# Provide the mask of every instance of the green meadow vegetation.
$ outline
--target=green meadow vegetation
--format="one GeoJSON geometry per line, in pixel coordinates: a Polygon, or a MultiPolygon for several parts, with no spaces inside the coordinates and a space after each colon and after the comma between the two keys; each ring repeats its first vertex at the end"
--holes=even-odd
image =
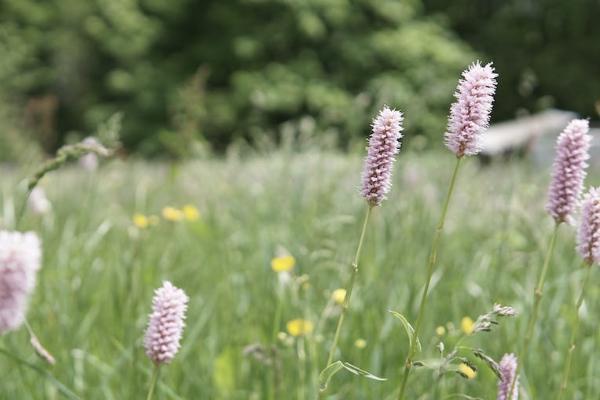
{"type": "MultiPolygon", "coordinates": [[[[362,156],[308,148],[247,154],[232,152],[222,158],[170,164],[112,158],[92,173],[73,164],[47,175],[42,181],[53,211],[39,217],[27,210],[18,229],[36,231],[43,243],[43,264],[28,312],[28,321],[42,343],[56,357],[56,365],[48,366],[34,354],[25,329],[0,337],[0,399],[145,399],[153,366],[144,353],[143,338],[154,289],[169,279],[190,297],[181,350],[171,364],[163,367],[155,399],[314,399],[339,314],[339,292],[348,278],[364,212],[364,199],[359,195],[362,156]]],[[[439,366],[441,342],[447,354],[460,341],[460,355],[467,358],[474,373],[462,374],[460,364],[441,377],[427,366],[413,368],[407,390],[408,399],[493,399],[496,395],[498,377],[471,350],[480,349],[497,361],[506,353],[517,352],[527,326],[535,286],[554,221],[544,210],[550,169],[522,160],[483,166],[475,159],[466,159],[462,168],[449,209],[429,298],[428,311],[419,335],[422,349],[415,359],[439,366]],[[497,303],[514,307],[520,315],[500,319],[492,331],[468,335],[473,322],[497,303]]],[[[325,399],[395,399],[409,345],[403,324],[388,311],[392,310],[414,322],[426,273],[428,251],[454,161],[452,153],[403,151],[396,162],[392,191],[382,206],[373,209],[360,261],[361,267],[335,357],[387,380],[379,381],[342,370],[331,378],[325,399]]],[[[575,248],[575,228],[562,223],[544,293],[540,317],[520,382],[532,399],[553,399],[560,382],[574,314],[573,307],[583,275],[575,248]]],[[[567,399],[597,399],[600,395],[597,267],[586,295],[567,399]]],[[[27,167],[3,167],[0,176],[0,214],[2,227],[13,228],[23,196],[23,179],[32,172],[27,167]]],[[[598,184],[599,176],[591,170],[586,185],[598,184]]]]}

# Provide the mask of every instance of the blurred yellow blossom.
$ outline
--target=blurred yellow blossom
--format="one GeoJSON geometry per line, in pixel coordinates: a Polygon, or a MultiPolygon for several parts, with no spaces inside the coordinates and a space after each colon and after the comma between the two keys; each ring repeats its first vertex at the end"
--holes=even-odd
{"type": "Polygon", "coordinates": [[[465,377],[467,379],[473,379],[475,378],[477,374],[475,370],[471,367],[465,363],[461,363],[460,365],[459,363],[458,369],[459,373],[465,377]]]}
{"type": "Polygon", "coordinates": [[[135,213],[132,219],[135,226],[140,229],[144,229],[148,227],[149,223],[149,222],[148,218],[144,215],[140,213],[135,213]]]}
{"type": "Polygon", "coordinates": [[[359,338],[354,343],[355,347],[359,349],[364,349],[367,345],[367,343],[365,339],[359,338]]]}
{"type": "Polygon", "coordinates": [[[437,327],[435,331],[438,336],[442,336],[445,335],[446,331],[445,327],[440,325],[440,326],[437,327]]]}
{"type": "Polygon", "coordinates": [[[294,268],[295,264],[295,257],[289,255],[276,257],[271,260],[271,266],[273,271],[278,272],[289,272],[294,268]]]}
{"type": "Polygon", "coordinates": [[[474,329],[474,322],[470,317],[466,316],[461,321],[461,328],[463,332],[467,335],[471,335],[473,333],[474,329]]]}
{"type": "Polygon", "coordinates": [[[346,290],[342,288],[338,289],[337,289],[332,292],[332,296],[333,301],[339,305],[343,305],[346,295],[346,290]]]}
{"type": "Polygon", "coordinates": [[[307,320],[299,319],[295,319],[288,322],[286,326],[289,334],[295,337],[303,336],[312,333],[314,327],[312,322],[307,320]]]}
{"type": "Polygon", "coordinates": [[[181,221],[184,217],[184,213],[180,210],[173,207],[164,207],[162,210],[162,214],[163,218],[169,221],[174,221],[172,222],[181,221]]]}
{"type": "Polygon", "coordinates": [[[200,218],[200,214],[198,210],[195,206],[188,204],[189,205],[185,205],[182,209],[182,211],[186,220],[191,221],[196,221],[200,218]]]}

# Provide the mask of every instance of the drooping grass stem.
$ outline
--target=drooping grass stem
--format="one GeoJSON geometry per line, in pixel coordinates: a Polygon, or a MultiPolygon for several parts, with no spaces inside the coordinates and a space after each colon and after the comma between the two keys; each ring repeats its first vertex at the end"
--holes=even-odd
{"type": "Polygon", "coordinates": [[[579,310],[583,302],[586,288],[590,279],[592,264],[585,262],[583,266],[586,269],[585,276],[579,296],[575,305],[575,317],[574,326],[573,326],[569,343],[569,347],[567,351],[567,358],[562,382],[557,397],[558,400],[562,399],[568,385],[571,366],[574,351],[576,347],[576,340],[580,323],[579,310]]]}
{"type": "Polygon", "coordinates": [[[448,209],[460,167],[462,158],[458,156],[454,169],[443,206],[439,221],[433,236],[428,262],[426,283],[421,297],[417,319],[411,340],[411,344],[405,361],[403,374],[398,397],[398,400],[403,400],[409,376],[412,367],[413,359],[417,350],[417,342],[426,309],[426,302],[433,273],[436,265],[438,248],[443,230],[448,209]]]}
{"type": "Polygon", "coordinates": [[[159,364],[155,364],[153,370],[150,383],[148,394],[146,398],[146,400],[151,400],[153,397],[158,380],[159,376],[160,369],[160,365],[159,364]]]}

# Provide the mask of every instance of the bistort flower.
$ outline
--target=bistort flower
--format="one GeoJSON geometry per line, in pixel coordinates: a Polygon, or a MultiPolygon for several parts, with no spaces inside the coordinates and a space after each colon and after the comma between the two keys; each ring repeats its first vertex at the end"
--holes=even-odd
{"type": "Polygon", "coordinates": [[[188,298],[184,291],[172,285],[170,281],[165,281],[161,287],[155,291],[155,295],[153,299],[152,312],[149,317],[148,327],[145,334],[144,343],[146,353],[151,360],[157,365],[170,362],[175,356],[179,349],[184,326],[185,313],[187,309],[188,298]]]}
{"type": "Polygon", "coordinates": [[[454,96],[456,100],[451,106],[449,120],[445,140],[446,145],[458,158],[468,155],[476,155],[480,152],[479,138],[488,127],[495,93],[497,76],[491,63],[482,66],[478,60],[463,72],[454,96]]]}
{"type": "Polygon", "coordinates": [[[518,376],[516,376],[517,366],[517,359],[515,355],[511,353],[512,354],[505,354],[502,358],[499,364],[499,367],[501,378],[498,383],[498,389],[497,400],[518,400],[518,376]],[[510,391],[514,387],[512,395],[509,395],[510,391]]]}
{"type": "Polygon", "coordinates": [[[0,334],[19,328],[24,321],[27,309],[28,299],[35,286],[37,272],[41,266],[41,247],[40,242],[36,234],[31,232],[25,233],[4,231],[0,231],[0,334]]]}
{"type": "Polygon", "coordinates": [[[396,156],[399,152],[403,117],[401,112],[389,108],[385,106],[374,120],[372,124],[372,133],[370,137],[362,174],[362,195],[368,202],[372,206],[379,206],[391,188],[391,180],[393,164],[396,156]]]}
{"type": "Polygon", "coordinates": [[[587,120],[580,119],[571,121],[562,133],[558,137],[556,145],[556,154],[554,162],[546,209],[557,223],[570,222],[572,215],[578,204],[581,194],[586,173],[587,163],[589,156],[588,151],[590,146],[591,138],[588,134],[589,124],[587,120]]]}
{"type": "Polygon", "coordinates": [[[581,219],[578,232],[577,243],[577,249],[582,258],[589,264],[600,262],[600,188],[591,188],[585,197],[582,204],[581,219]]]}

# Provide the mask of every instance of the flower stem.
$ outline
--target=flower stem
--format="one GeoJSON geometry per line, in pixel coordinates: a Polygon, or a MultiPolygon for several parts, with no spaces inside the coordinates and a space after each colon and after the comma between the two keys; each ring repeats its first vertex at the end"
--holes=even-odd
{"type": "MultiPolygon", "coordinates": [[[[349,281],[345,288],[346,292],[340,315],[338,320],[334,337],[329,353],[326,365],[325,367],[329,366],[332,362],[334,357],[341,331],[347,309],[348,309],[352,293],[359,267],[359,261],[364,240],[369,219],[373,206],[367,203],[367,209],[365,215],[363,224],[352,267],[351,276],[349,281]]],[[[319,390],[320,394],[321,390],[319,390]]]]}
{"type": "Polygon", "coordinates": [[[417,350],[417,341],[425,313],[427,296],[428,296],[429,288],[437,259],[437,253],[439,244],[443,230],[450,201],[455,185],[458,173],[460,168],[462,157],[458,157],[456,162],[442,210],[441,216],[433,236],[428,262],[427,275],[427,279],[423,291],[420,303],[418,315],[409,350],[405,362],[403,375],[398,396],[398,400],[403,400],[409,375],[412,367],[413,359],[417,350]]]}
{"type": "Polygon", "coordinates": [[[539,313],[539,310],[541,302],[545,280],[554,251],[558,230],[560,224],[556,223],[551,236],[550,243],[547,250],[542,270],[536,287],[534,291],[534,304],[532,314],[528,326],[524,340],[523,350],[521,355],[522,363],[525,363],[529,348],[539,313]]]}
{"type": "MultiPolygon", "coordinates": [[[[557,222],[554,227],[546,253],[544,262],[537,286],[534,290],[534,302],[532,314],[526,332],[521,353],[521,362],[519,363],[515,372],[515,376],[517,376],[519,370],[523,369],[528,359],[529,346],[532,338],[537,319],[539,314],[539,310],[544,288],[545,280],[554,251],[558,230],[561,224],[557,222]]],[[[514,379],[512,383],[511,390],[509,391],[511,398],[507,399],[509,400],[512,398],[517,379],[514,379]]]]}
{"type": "Polygon", "coordinates": [[[557,398],[558,400],[562,399],[568,385],[569,378],[573,355],[576,345],[576,339],[580,322],[579,314],[579,310],[583,302],[585,290],[588,284],[592,269],[592,265],[586,262],[585,261],[584,266],[586,270],[585,276],[581,290],[575,306],[575,322],[571,332],[570,345],[568,349],[563,379],[557,398]]]}
{"type": "Polygon", "coordinates": [[[151,378],[149,390],[146,400],[150,400],[152,399],[159,376],[160,367],[157,363],[156,365],[155,363],[151,378]]]}

